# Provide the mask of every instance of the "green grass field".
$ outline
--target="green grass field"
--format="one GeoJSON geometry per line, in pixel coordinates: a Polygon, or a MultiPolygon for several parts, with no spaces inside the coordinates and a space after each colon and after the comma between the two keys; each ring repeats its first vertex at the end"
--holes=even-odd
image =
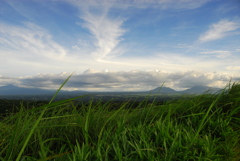
{"type": "Polygon", "coordinates": [[[23,106],[19,107],[18,113],[10,113],[0,121],[0,160],[7,161],[33,161],[37,160],[76,161],[88,160],[97,161],[132,161],[146,160],[153,161],[191,161],[199,160],[204,161],[213,160],[226,161],[231,160],[236,161],[240,159],[240,83],[230,83],[221,93],[215,94],[206,94],[194,96],[190,99],[181,99],[167,102],[163,105],[157,105],[153,100],[150,105],[145,99],[136,107],[131,107],[131,102],[124,102],[118,107],[113,108],[111,101],[104,103],[100,101],[96,103],[91,102],[84,104],[79,109],[73,102],[74,98],[54,102],[52,99],[48,104],[29,109],[23,106]]]}

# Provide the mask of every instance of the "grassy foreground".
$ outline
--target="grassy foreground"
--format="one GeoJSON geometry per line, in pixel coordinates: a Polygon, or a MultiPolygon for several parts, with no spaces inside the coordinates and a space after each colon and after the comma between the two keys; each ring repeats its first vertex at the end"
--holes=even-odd
{"type": "Polygon", "coordinates": [[[154,101],[150,104],[145,100],[141,102],[137,108],[131,108],[130,102],[124,102],[118,107],[112,107],[111,101],[104,103],[100,101],[96,104],[90,102],[87,104],[82,104],[80,109],[73,102],[74,98],[55,102],[51,101],[47,104],[42,106],[29,109],[23,106],[19,107],[19,112],[10,114],[0,121],[0,160],[32,161],[39,160],[74,161],[91,160],[96,161],[100,160],[113,161],[148,160],[152,161],[217,160],[221,161],[234,160],[240,160],[240,83],[234,83],[227,86],[220,94],[205,94],[192,97],[194,98],[167,102],[163,105],[157,105],[154,101]]]}

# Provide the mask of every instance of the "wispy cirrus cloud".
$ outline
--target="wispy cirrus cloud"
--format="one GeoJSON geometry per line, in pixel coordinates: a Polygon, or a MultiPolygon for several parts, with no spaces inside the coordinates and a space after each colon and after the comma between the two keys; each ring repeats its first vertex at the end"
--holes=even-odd
{"type": "Polygon", "coordinates": [[[240,66],[236,66],[238,65],[234,66],[228,66],[227,69],[230,70],[236,70],[240,71],[240,66]]]}
{"type": "Polygon", "coordinates": [[[128,5],[132,7],[135,7],[133,6],[138,5],[138,7],[143,7],[141,8],[150,7],[147,5],[151,5],[152,7],[156,7],[162,9],[192,9],[200,7],[206,3],[210,1],[211,0],[197,0],[199,1],[191,0],[157,0],[136,0],[130,1],[124,0],[126,1],[121,0],[117,1],[121,3],[123,2],[128,5]]]}
{"type": "Polygon", "coordinates": [[[17,51],[25,55],[14,55],[17,57],[21,57],[25,56],[24,59],[33,57],[31,56],[35,56],[46,57],[52,59],[60,59],[66,55],[66,50],[62,47],[53,41],[51,35],[44,29],[37,25],[33,23],[28,22],[24,22],[22,26],[15,26],[7,24],[1,23],[0,26],[0,33],[1,37],[0,42],[0,49],[3,50],[17,51]]]}
{"type": "Polygon", "coordinates": [[[85,5],[98,6],[104,5],[105,6],[110,6],[123,8],[132,7],[137,8],[156,7],[162,9],[191,9],[198,8],[202,6],[212,0],[197,0],[199,1],[193,0],[104,0],[100,1],[94,0],[68,0],[68,2],[73,2],[71,3],[79,4],[83,6],[85,5]]]}
{"type": "Polygon", "coordinates": [[[208,31],[207,31],[201,35],[200,34],[199,41],[201,42],[205,42],[217,40],[222,38],[231,34],[231,32],[236,30],[240,28],[240,21],[231,21],[226,19],[224,20],[220,20],[219,22],[215,23],[210,26],[208,31]]]}
{"type": "Polygon", "coordinates": [[[52,39],[52,35],[45,29],[33,23],[27,22],[22,22],[24,23],[20,26],[3,23],[0,23],[0,63],[8,67],[9,68],[0,67],[0,73],[6,75],[12,74],[17,75],[21,74],[21,75],[38,72],[59,70],[63,66],[65,66],[66,70],[70,70],[73,71],[79,63],[74,55],[69,56],[68,51],[63,47],[57,43],[52,39]]]}
{"type": "Polygon", "coordinates": [[[85,22],[78,23],[83,27],[87,28],[94,38],[92,40],[94,41],[95,49],[92,53],[95,59],[101,61],[107,58],[117,56],[123,54],[125,49],[119,45],[123,40],[124,33],[127,33],[127,29],[123,28],[123,24],[127,19],[127,17],[124,17],[122,13],[127,12],[127,8],[148,8],[146,7],[154,8],[158,8],[163,10],[168,9],[175,9],[179,10],[186,9],[192,9],[200,7],[210,0],[201,0],[197,1],[193,0],[181,0],[177,1],[173,0],[135,0],[131,1],[121,0],[105,0],[101,1],[93,0],[73,0],[67,1],[64,2],[70,3],[77,7],[79,11],[79,18],[85,22]],[[120,9],[122,14],[111,14],[112,9],[120,9]]]}
{"type": "Polygon", "coordinates": [[[201,54],[209,55],[214,56],[218,58],[225,58],[231,56],[231,52],[229,51],[220,50],[216,50],[214,51],[210,51],[198,52],[201,54]]]}
{"type": "Polygon", "coordinates": [[[94,44],[95,44],[97,50],[93,52],[93,55],[97,57],[97,59],[101,59],[107,57],[107,56],[111,56],[115,54],[114,51],[115,50],[117,46],[121,41],[120,37],[125,33],[125,30],[121,28],[122,23],[124,22],[123,19],[111,19],[103,15],[94,15],[94,13],[90,13],[89,11],[86,11],[86,14],[81,18],[87,22],[82,25],[85,27],[89,29],[91,33],[95,36],[96,40],[94,44]]]}
{"type": "MultiPolygon", "coordinates": [[[[109,11],[112,6],[113,2],[114,1],[107,0],[100,2],[95,0],[87,1],[80,1],[74,0],[70,2],[79,9],[79,18],[85,22],[79,23],[78,24],[82,27],[87,28],[91,34],[92,34],[93,38],[92,40],[95,47],[95,49],[92,53],[93,57],[97,60],[100,60],[107,57],[111,57],[119,54],[117,46],[118,46],[122,39],[121,38],[126,31],[122,26],[125,20],[123,17],[114,17],[109,15],[109,11]]],[[[68,2],[70,1],[65,1],[68,2]]]]}

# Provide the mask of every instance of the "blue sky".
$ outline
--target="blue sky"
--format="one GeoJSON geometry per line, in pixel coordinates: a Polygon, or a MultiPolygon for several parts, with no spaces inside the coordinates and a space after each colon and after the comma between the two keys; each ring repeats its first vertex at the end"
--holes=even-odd
{"type": "Polygon", "coordinates": [[[204,85],[216,87],[223,87],[230,81],[240,81],[240,2],[236,0],[131,0],[32,0],[1,0],[0,6],[0,86],[11,84],[25,87],[58,88],[67,76],[74,72],[73,76],[65,89],[74,90],[78,89],[87,90],[117,91],[122,90],[148,90],[160,86],[164,81],[166,86],[179,90],[196,85],[204,85]]]}

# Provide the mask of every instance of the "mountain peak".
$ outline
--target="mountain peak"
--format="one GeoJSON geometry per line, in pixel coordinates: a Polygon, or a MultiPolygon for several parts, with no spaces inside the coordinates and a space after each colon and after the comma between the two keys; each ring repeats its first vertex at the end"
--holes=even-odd
{"type": "Polygon", "coordinates": [[[51,90],[47,90],[35,88],[29,88],[19,87],[12,84],[8,84],[8,85],[0,87],[0,95],[19,95],[30,94],[28,95],[35,94],[43,94],[51,92],[51,90]]]}
{"type": "Polygon", "coordinates": [[[9,84],[5,86],[1,86],[0,88],[3,89],[9,89],[20,88],[12,84],[9,84]]]}
{"type": "Polygon", "coordinates": [[[207,86],[196,85],[198,86],[194,86],[186,90],[182,91],[183,93],[194,94],[202,94],[206,92],[209,93],[214,93],[220,90],[219,88],[215,88],[207,86]]]}
{"type": "Polygon", "coordinates": [[[151,91],[151,92],[156,93],[167,93],[165,94],[170,93],[175,93],[176,91],[168,87],[158,87],[152,90],[151,91]]]}
{"type": "Polygon", "coordinates": [[[16,86],[12,84],[9,84],[4,87],[16,87],[16,86]]]}

